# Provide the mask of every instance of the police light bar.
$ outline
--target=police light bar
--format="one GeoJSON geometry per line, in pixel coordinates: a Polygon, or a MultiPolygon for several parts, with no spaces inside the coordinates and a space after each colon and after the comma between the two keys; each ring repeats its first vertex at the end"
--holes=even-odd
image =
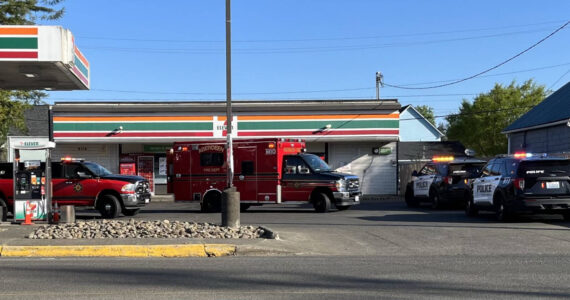
{"type": "Polygon", "coordinates": [[[522,152],[518,152],[514,154],[514,157],[517,158],[529,158],[533,156],[533,154],[531,153],[522,152]]]}
{"type": "Polygon", "coordinates": [[[65,156],[67,157],[62,157],[61,160],[63,162],[69,162],[80,161],[84,161],[84,159],[82,158],[73,158],[69,156],[65,156]]]}
{"type": "Polygon", "coordinates": [[[454,160],[454,156],[434,156],[432,159],[432,161],[437,162],[445,162],[452,161],[454,160]]]}

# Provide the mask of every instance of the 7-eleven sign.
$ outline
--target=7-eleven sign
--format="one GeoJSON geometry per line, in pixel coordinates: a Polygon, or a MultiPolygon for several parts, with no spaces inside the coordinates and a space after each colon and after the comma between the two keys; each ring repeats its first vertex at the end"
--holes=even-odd
{"type": "MultiPolygon", "coordinates": [[[[213,134],[214,138],[222,138],[227,136],[227,124],[226,117],[224,117],[214,116],[213,123],[214,127],[213,130],[213,134]]],[[[233,116],[232,125],[232,137],[237,137],[237,128],[238,118],[237,116],[233,116]]]]}

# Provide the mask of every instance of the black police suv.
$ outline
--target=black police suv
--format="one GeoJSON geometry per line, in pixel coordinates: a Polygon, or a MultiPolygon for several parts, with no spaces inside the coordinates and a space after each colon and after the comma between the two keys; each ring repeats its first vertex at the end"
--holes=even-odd
{"type": "Polygon", "coordinates": [[[471,157],[438,156],[433,158],[431,162],[427,163],[419,172],[415,171],[412,174],[412,179],[407,185],[405,195],[405,200],[408,207],[415,207],[419,206],[421,202],[430,202],[433,209],[438,208],[444,203],[464,205],[470,191],[469,187],[471,179],[477,177],[480,173],[486,161],[471,157]]]}
{"type": "Polygon", "coordinates": [[[557,158],[544,155],[534,155],[527,153],[517,153],[513,155],[502,155],[490,160],[484,168],[480,177],[473,180],[471,196],[466,205],[466,215],[471,216],[476,216],[479,210],[487,210],[494,211],[498,220],[502,221],[511,219],[520,213],[533,213],[562,214],[565,220],[570,220],[570,160],[565,158],[557,158]]]}

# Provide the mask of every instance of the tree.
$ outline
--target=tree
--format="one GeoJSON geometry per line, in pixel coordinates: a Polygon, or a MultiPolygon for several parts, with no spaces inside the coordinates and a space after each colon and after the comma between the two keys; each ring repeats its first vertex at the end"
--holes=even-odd
{"type": "Polygon", "coordinates": [[[494,88],[487,93],[481,94],[476,97],[472,103],[464,99],[457,114],[446,117],[448,124],[446,134],[450,140],[459,140],[468,148],[474,149],[481,156],[488,157],[507,152],[507,138],[501,131],[540,102],[546,97],[546,91],[544,86],[535,84],[532,80],[528,80],[521,85],[517,85],[514,80],[509,86],[504,86],[500,84],[495,84],[494,88]]]}
{"type": "Polygon", "coordinates": [[[436,126],[435,117],[434,113],[433,108],[427,105],[420,105],[414,107],[422,116],[434,126],[436,126]]]}
{"type": "Polygon", "coordinates": [[[0,24],[5,25],[30,25],[35,24],[37,20],[56,20],[62,17],[64,13],[64,8],[52,8],[64,1],[62,0],[3,0],[0,6],[0,24]]]}

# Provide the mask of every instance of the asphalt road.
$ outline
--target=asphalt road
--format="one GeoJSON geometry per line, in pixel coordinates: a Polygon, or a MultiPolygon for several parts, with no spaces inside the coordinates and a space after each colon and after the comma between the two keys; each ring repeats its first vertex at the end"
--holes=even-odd
{"type": "MultiPolygon", "coordinates": [[[[0,258],[1,290],[0,298],[13,299],[45,298],[104,299],[112,298],[137,299],[268,299],[356,299],[393,298],[401,299],[512,298],[570,298],[570,224],[557,216],[525,216],[514,222],[497,223],[491,214],[469,219],[459,210],[432,210],[428,208],[409,209],[399,200],[387,201],[369,201],[348,211],[317,214],[308,206],[295,207],[277,206],[255,207],[241,215],[242,224],[266,225],[280,234],[279,240],[231,241],[241,246],[236,257],[193,259],[29,259],[0,258]]],[[[196,204],[172,203],[152,203],[134,218],[152,220],[175,220],[220,223],[220,214],[200,214],[196,204]]],[[[80,211],[77,217],[88,219],[97,215],[80,211]]],[[[158,243],[169,243],[173,241],[152,241],[158,243]]]]}
{"type": "Polygon", "coordinates": [[[525,255],[521,256],[396,256],[256,257],[231,257],[212,259],[50,259],[0,260],[0,274],[2,278],[0,299],[13,299],[225,299],[373,299],[377,298],[406,299],[430,298],[437,299],[478,298],[532,299],[543,298],[553,299],[570,297],[569,272],[570,258],[566,256],[525,255]]]}

